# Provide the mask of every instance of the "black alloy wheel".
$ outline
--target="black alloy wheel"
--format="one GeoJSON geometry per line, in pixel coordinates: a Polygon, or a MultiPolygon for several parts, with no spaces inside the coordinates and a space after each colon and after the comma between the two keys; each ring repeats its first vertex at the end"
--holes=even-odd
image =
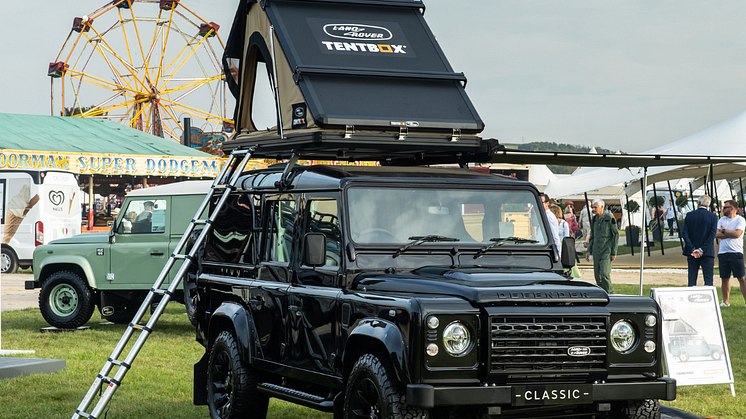
{"type": "Polygon", "coordinates": [[[358,359],[350,374],[346,390],[343,410],[345,419],[426,419],[430,416],[426,410],[411,407],[406,404],[406,398],[399,390],[400,386],[391,368],[384,358],[374,354],[365,354],[358,359]]]}
{"type": "Polygon", "coordinates": [[[257,391],[257,380],[252,368],[245,366],[239,355],[239,350],[234,337],[229,331],[223,331],[218,335],[213,344],[209,359],[207,380],[208,404],[211,419],[236,419],[240,418],[257,419],[266,419],[269,397],[257,391]]]}

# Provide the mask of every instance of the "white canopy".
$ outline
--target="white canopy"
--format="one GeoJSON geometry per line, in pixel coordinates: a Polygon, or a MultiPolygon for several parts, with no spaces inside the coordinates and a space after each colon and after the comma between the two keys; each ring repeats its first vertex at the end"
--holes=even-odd
{"type": "MultiPolygon", "coordinates": [[[[682,139],[642,153],[643,154],[709,156],[746,156],[746,109],[738,114],[710,128],[682,139]]],[[[631,194],[640,189],[639,179],[643,177],[643,168],[627,168],[623,169],[586,167],[578,169],[572,176],[550,180],[544,192],[553,197],[559,197],[591,191],[608,186],[621,183],[630,183],[627,192],[631,194]]],[[[699,164],[697,165],[652,167],[648,169],[648,184],[672,179],[691,178],[697,179],[695,187],[701,186],[704,177],[708,176],[709,164],[699,164]]],[[[714,179],[729,179],[746,177],[746,165],[741,163],[727,163],[713,165],[714,179]]]]}

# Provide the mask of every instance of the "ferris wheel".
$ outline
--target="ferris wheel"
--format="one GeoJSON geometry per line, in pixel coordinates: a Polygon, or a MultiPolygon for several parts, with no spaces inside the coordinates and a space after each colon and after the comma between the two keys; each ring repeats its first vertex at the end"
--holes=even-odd
{"type": "Polygon", "coordinates": [[[205,132],[219,133],[232,130],[232,120],[226,118],[227,99],[222,67],[218,54],[222,54],[224,44],[218,33],[219,25],[204,19],[186,6],[182,0],[115,0],[91,13],[74,19],[72,27],[55,61],[49,64],[48,74],[51,78],[52,115],[55,111],[55,80],[60,80],[61,114],[65,116],[107,118],[154,135],[179,141],[183,131],[183,119],[189,117],[193,127],[205,132]]]}

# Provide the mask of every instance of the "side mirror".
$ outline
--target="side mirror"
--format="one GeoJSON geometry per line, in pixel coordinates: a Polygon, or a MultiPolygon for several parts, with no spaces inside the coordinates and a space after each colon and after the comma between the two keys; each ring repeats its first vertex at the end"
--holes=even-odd
{"type": "Polygon", "coordinates": [[[572,237],[564,237],[562,240],[561,259],[561,263],[564,268],[572,268],[575,264],[576,258],[575,239],[572,237]]]}
{"type": "Polygon", "coordinates": [[[307,233],[304,238],[304,242],[303,265],[314,267],[324,266],[326,263],[326,236],[322,233],[307,233]]]}

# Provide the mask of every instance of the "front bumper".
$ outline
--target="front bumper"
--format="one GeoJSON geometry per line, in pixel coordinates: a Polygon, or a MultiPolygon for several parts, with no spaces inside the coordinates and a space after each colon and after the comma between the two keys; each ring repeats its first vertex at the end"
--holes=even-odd
{"type": "MultiPolygon", "coordinates": [[[[512,404],[514,395],[514,387],[510,386],[458,387],[438,387],[422,384],[409,384],[407,388],[407,403],[412,406],[427,409],[439,406],[464,406],[484,405],[495,406],[512,404]]],[[[668,377],[663,377],[654,381],[638,382],[628,382],[592,384],[592,396],[593,402],[605,402],[650,399],[675,400],[676,394],[676,380],[668,377]]]]}

